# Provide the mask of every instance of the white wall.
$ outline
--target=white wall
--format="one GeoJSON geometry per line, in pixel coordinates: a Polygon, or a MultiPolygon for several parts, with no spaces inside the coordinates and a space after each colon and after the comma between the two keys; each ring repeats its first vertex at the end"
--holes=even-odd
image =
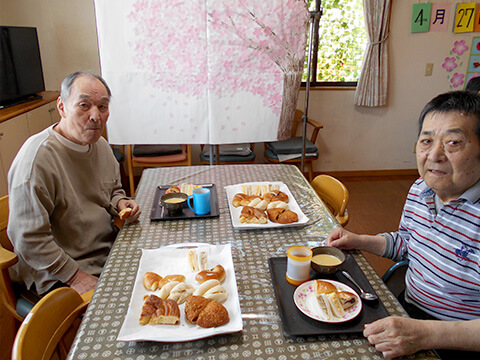
{"type": "MultiPolygon", "coordinates": [[[[437,94],[451,90],[446,71],[442,67],[445,57],[450,55],[454,42],[463,39],[470,48],[473,36],[480,36],[480,33],[462,35],[449,32],[435,32],[412,34],[410,30],[412,5],[417,0],[393,0],[391,24],[391,34],[389,40],[389,93],[387,106],[382,108],[358,108],[353,105],[354,90],[313,90],[310,97],[309,117],[324,123],[317,144],[321,151],[320,159],[314,164],[315,171],[345,171],[411,169],[416,167],[413,149],[417,131],[416,126],[418,115],[425,104],[437,94]],[[426,62],[434,63],[433,76],[424,77],[426,62]]],[[[60,82],[66,74],[78,69],[100,71],[98,53],[93,0],[0,0],[0,24],[5,25],[37,26],[39,34],[47,90],[58,90],[60,82]]],[[[468,60],[468,51],[460,59],[464,66],[453,70],[465,73],[468,60]]],[[[448,29],[452,29],[454,5],[459,2],[451,0],[452,11],[448,29]]],[[[305,93],[302,91],[297,108],[303,109],[305,93]]],[[[257,144],[256,153],[262,153],[263,145],[257,144]]],[[[447,2],[447,0],[433,0],[433,2],[447,2]]],[[[259,161],[264,158],[260,154],[259,161]]],[[[194,162],[199,158],[195,155],[194,162]]]]}

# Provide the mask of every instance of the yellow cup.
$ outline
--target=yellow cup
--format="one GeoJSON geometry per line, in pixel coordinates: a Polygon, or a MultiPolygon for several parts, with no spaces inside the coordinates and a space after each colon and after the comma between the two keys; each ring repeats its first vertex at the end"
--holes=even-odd
{"type": "Polygon", "coordinates": [[[295,285],[299,285],[304,282],[310,280],[310,269],[311,261],[313,253],[311,249],[303,246],[293,246],[288,249],[287,254],[287,265],[286,280],[291,284],[295,285]]]}

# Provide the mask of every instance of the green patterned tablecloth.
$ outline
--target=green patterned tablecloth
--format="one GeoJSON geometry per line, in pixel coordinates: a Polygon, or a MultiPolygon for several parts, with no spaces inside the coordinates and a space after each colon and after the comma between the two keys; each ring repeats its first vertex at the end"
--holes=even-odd
{"type": "MultiPolygon", "coordinates": [[[[267,262],[270,257],[285,256],[287,248],[292,245],[318,246],[323,244],[327,235],[337,224],[298,169],[289,165],[227,165],[218,166],[168,167],[144,170],[136,197],[143,212],[138,222],[124,227],[117,238],[69,355],[69,359],[126,359],[130,360],[167,359],[223,360],[234,359],[352,359],[363,360],[384,358],[359,333],[337,336],[291,337],[284,335],[267,262]],[[128,342],[116,341],[127,311],[142,249],[151,249],[174,243],[191,243],[231,244],[244,327],[243,332],[182,343],[128,342]],[[235,230],[232,226],[224,186],[253,181],[280,181],[286,183],[309,221],[305,227],[261,230],[235,230]],[[150,221],[150,212],[155,191],[157,185],[179,184],[184,182],[198,184],[215,183],[217,188],[220,217],[187,221],[150,221]]],[[[356,260],[391,315],[405,315],[404,311],[360,252],[355,254],[356,260]]],[[[415,358],[438,359],[431,352],[415,354],[415,358]]]]}

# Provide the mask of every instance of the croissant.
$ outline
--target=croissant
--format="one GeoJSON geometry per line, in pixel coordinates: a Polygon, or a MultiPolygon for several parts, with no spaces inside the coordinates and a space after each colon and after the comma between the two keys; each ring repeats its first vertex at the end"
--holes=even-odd
{"type": "Polygon", "coordinates": [[[159,275],[153,272],[146,272],[144,275],[143,282],[144,286],[147,290],[154,291],[159,287],[159,283],[162,279],[163,278],[159,275]]]}
{"type": "Polygon", "coordinates": [[[267,209],[267,211],[268,217],[270,221],[283,224],[287,224],[295,222],[298,222],[298,215],[294,212],[290,210],[282,208],[273,208],[271,209],[267,209]]]}

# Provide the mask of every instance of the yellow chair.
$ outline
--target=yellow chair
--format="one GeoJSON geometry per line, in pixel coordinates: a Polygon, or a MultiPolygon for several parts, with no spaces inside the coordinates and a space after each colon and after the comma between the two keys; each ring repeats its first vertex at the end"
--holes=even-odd
{"type": "MultiPolygon", "coordinates": [[[[149,167],[176,166],[192,166],[191,145],[181,145],[181,152],[176,154],[161,155],[155,156],[134,156],[134,145],[127,145],[127,151],[126,151],[128,171],[130,191],[130,195],[133,196],[135,191],[133,168],[138,167],[142,168],[149,167]]],[[[150,147],[155,150],[156,145],[142,145],[142,147],[150,147]]],[[[151,155],[155,155],[154,151],[151,155]]]]}
{"type": "MultiPolygon", "coordinates": [[[[274,163],[280,163],[293,164],[300,166],[302,161],[301,156],[291,160],[279,161],[278,154],[301,154],[303,150],[303,137],[297,135],[297,129],[300,124],[303,129],[303,111],[296,109],[294,119],[292,126],[291,138],[286,140],[266,143],[264,145],[265,148],[264,157],[267,162],[274,163]],[[277,153],[276,149],[281,148],[277,153]]],[[[307,148],[311,148],[310,152],[307,151],[304,161],[308,166],[309,176],[309,180],[311,183],[313,176],[313,161],[317,160],[319,155],[318,152],[318,148],[315,146],[319,130],[323,128],[323,125],[309,118],[307,120],[307,124],[313,127],[312,133],[307,142],[307,148]]]]}
{"type": "Polygon", "coordinates": [[[68,287],[63,287],[52,291],[43,297],[31,310],[20,327],[16,335],[12,351],[12,360],[27,360],[36,359],[40,360],[53,359],[66,359],[68,353],[81,322],[81,318],[90,302],[84,301],[80,295],[74,290],[68,287]]]}
{"type": "Polygon", "coordinates": [[[349,215],[346,209],[349,197],[349,194],[347,189],[343,183],[334,177],[323,174],[315,177],[311,183],[312,186],[329,210],[339,223],[340,225],[345,226],[349,219],[349,215]]]}

